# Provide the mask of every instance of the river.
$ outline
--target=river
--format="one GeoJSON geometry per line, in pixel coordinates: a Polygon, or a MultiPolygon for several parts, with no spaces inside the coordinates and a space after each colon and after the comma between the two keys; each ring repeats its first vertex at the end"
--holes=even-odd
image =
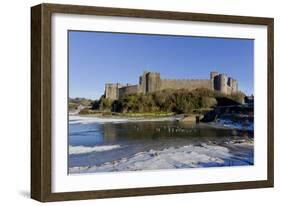
{"type": "Polygon", "coordinates": [[[69,148],[68,161],[69,173],[73,174],[78,173],[110,172],[119,171],[151,170],[168,169],[208,167],[231,166],[248,166],[254,164],[253,134],[251,132],[214,126],[202,123],[198,124],[190,124],[178,121],[172,118],[150,119],[107,118],[80,116],[69,116],[69,139],[68,137],[69,148]]]}

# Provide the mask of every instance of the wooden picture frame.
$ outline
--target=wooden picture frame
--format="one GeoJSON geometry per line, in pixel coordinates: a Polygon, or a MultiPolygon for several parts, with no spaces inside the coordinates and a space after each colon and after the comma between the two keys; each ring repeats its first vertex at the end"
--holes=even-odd
{"type": "Polygon", "coordinates": [[[41,4],[31,8],[31,198],[44,202],[55,201],[74,200],[102,198],[150,195],[213,191],[243,189],[273,187],[274,181],[274,144],[273,140],[274,130],[274,99],[273,52],[274,20],[269,18],[205,14],[163,11],[111,8],[73,5],[41,4]],[[268,105],[267,110],[268,114],[267,131],[267,179],[259,181],[249,181],[225,183],[185,185],[177,186],[173,185],[157,187],[126,189],[117,189],[75,192],[71,192],[53,193],[51,189],[52,181],[52,176],[51,163],[52,159],[51,148],[52,123],[51,104],[51,89],[52,85],[51,70],[51,16],[55,13],[60,13],[86,15],[113,16],[114,17],[129,17],[153,19],[180,20],[184,21],[205,22],[215,22],[251,25],[265,25],[267,28],[267,64],[268,93],[267,100],[268,105]]]}

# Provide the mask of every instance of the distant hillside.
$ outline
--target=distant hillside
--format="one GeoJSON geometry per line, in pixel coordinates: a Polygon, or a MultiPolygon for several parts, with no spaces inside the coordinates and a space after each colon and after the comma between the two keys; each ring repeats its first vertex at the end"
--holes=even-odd
{"type": "Polygon", "coordinates": [[[73,110],[77,109],[78,106],[81,105],[85,107],[87,107],[91,106],[91,105],[93,101],[94,100],[83,98],[78,97],[74,98],[69,98],[68,104],[69,108],[69,110],[73,110]]]}

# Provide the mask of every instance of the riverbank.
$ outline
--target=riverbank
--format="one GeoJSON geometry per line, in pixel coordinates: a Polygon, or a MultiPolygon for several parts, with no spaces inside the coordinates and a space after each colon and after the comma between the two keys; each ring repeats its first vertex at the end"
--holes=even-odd
{"type": "Polygon", "coordinates": [[[254,123],[252,122],[246,123],[246,124],[242,122],[233,121],[228,119],[217,119],[217,120],[210,122],[204,124],[206,124],[213,127],[220,128],[224,128],[238,130],[243,131],[254,132],[254,123]]]}
{"type": "Polygon", "coordinates": [[[111,123],[131,122],[135,122],[140,121],[138,122],[147,121],[177,121],[181,119],[184,116],[180,115],[160,116],[121,116],[109,115],[101,116],[92,114],[88,115],[82,115],[76,114],[74,115],[69,115],[69,124],[82,123],[80,124],[91,123],[106,123],[113,122],[111,123]]]}
{"type": "Polygon", "coordinates": [[[86,115],[105,116],[112,116],[129,117],[162,117],[173,116],[176,114],[173,112],[113,112],[109,110],[92,110],[92,109],[88,107],[85,107],[80,110],[79,109],[75,110],[69,110],[70,115],[71,114],[82,115],[86,115]]]}
{"type": "MultiPolygon", "coordinates": [[[[82,123],[80,124],[95,123],[107,123],[111,122],[116,123],[127,122],[158,121],[179,121],[185,124],[196,124],[196,121],[185,121],[186,117],[187,116],[183,114],[175,115],[164,116],[138,115],[106,115],[102,116],[94,114],[88,114],[84,115],[76,114],[70,114],[69,117],[69,124],[82,123]]],[[[253,122],[248,122],[247,124],[243,124],[242,122],[233,121],[229,119],[217,119],[217,120],[210,122],[204,123],[206,122],[200,122],[199,124],[217,128],[222,128],[241,130],[253,132],[254,130],[254,126],[253,122]]]]}

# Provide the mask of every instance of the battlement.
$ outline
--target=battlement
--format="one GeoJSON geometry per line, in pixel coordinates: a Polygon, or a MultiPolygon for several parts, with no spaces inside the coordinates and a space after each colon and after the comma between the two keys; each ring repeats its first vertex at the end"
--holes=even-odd
{"type": "Polygon", "coordinates": [[[180,89],[184,88],[186,89],[193,90],[199,88],[205,88],[217,91],[226,94],[230,94],[238,92],[238,85],[237,80],[233,79],[232,77],[228,77],[227,74],[221,74],[215,71],[210,72],[210,79],[161,79],[160,72],[154,72],[144,71],[142,75],[139,78],[139,84],[135,85],[127,84],[126,86],[118,83],[109,83],[105,84],[105,97],[115,100],[121,97],[126,94],[142,93],[144,94],[162,90],[165,89],[180,89]]]}
{"type": "Polygon", "coordinates": [[[209,79],[162,79],[160,80],[167,81],[209,81],[209,79]]]}

